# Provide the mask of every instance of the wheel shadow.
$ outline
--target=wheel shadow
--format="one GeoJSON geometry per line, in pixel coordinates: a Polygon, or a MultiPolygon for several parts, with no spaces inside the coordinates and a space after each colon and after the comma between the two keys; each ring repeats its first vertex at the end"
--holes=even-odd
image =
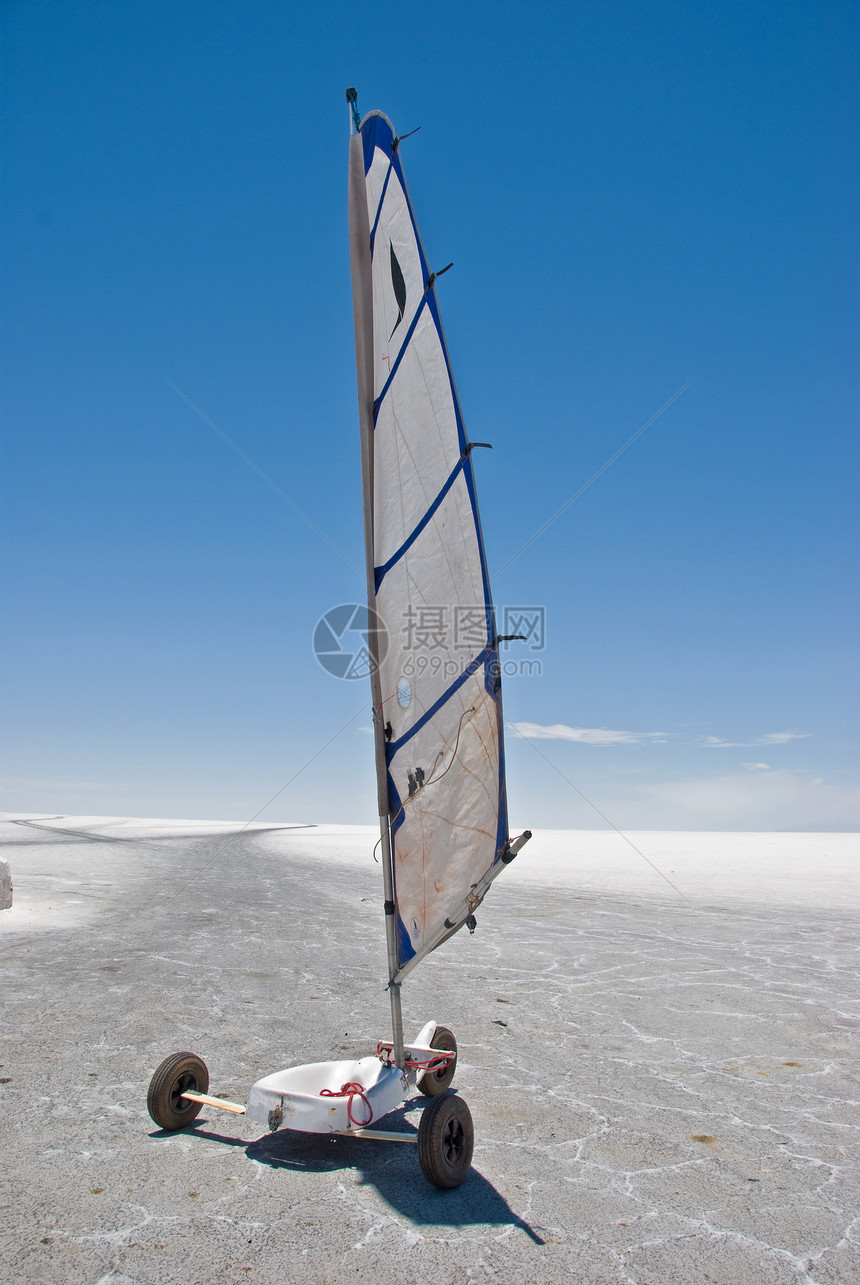
{"type": "MultiPolygon", "coordinates": [[[[363,1182],[373,1185],[391,1208],[417,1226],[464,1227],[473,1225],[512,1226],[524,1232],[536,1245],[546,1244],[534,1228],[513,1211],[497,1189],[473,1166],[461,1187],[443,1192],[427,1182],[420,1169],[415,1143],[389,1143],[366,1139],[303,1133],[287,1129],[263,1136],[252,1142],[207,1130],[208,1119],[198,1119],[183,1132],[244,1149],[247,1158],[275,1169],[314,1173],[335,1173],[345,1170],[359,1171],[363,1182]]],[[[413,1121],[408,1118],[406,1107],[386,1114],[384,1125],[394,1132],[418,1132],[413,1121]]],[[[159,1130],[150,1135],[155,1138],[167,1136],[159,1130]]],[[[409,1103],[409,1112],[415,1112],[416,1103],[409,1103]]]]}

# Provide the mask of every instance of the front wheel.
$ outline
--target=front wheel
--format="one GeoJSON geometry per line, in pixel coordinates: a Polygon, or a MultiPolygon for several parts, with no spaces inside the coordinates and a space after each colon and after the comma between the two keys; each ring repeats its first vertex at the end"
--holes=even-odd
{"type": "Polygon", "coordinates": [[[443,1051],[453,1051],[455,1056],[443,1067],[438,1070],[425,1072],[419,1081],[417,1086],[420,1092],[428,1097],[436,1097],[441,1095],[449,1089],[455,1075],[457,1060],[457,1042],[452,1032],[447,1028],[438,1026],[431,1042],[431,1048],[443,1051]]]}
{"type": "Polygon", "coordinates": [[[164,1130],[176,1130],[185,1127],[199,1114],[202,1104],[182,1097],[185,1091],[207,1094],[209,1086],[208,1068],[201,1058],[191,1052],[179,1052],[169,1056],[157,1068],[150,1082],[147,1100],[149,1114],[156,1124],[164,1130]]]}
{"type": "Polygon", "coordinates": [[[474,1128],[470,1110],[463,1099],[452,1092],[433,1099],[423,1110],[418,1131],[418,1154],[422,1172],[429,1182],[441,1189],[452,1189],[462,1184],[470,1169],[474,1144],[474,1128]]]}

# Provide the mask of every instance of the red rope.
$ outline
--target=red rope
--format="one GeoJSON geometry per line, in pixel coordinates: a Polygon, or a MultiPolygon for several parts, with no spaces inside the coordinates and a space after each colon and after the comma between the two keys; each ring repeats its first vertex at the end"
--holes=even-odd
{"type": "Polygon", "coordinates": [[[416,1070],[426,1070],[430,1069],[442,1071],[454,1057],[453,1051],[446,1056],[432,1058],[428,1061],[424,1062],[409,1059],[405,1059],[404,1063],[405,1069],[416,1070]]]}
{"type": "MultiPolygon", "coordinates": [[[[455,1056],[454,1050],[433,1050],[437,1055],[424,1062],[408,1058],[404,1058],[404,1069],[411,1070],[442,1070],[455,1056]]],[[[377,1048],[377,1056],[387,1065],[391,1065],[391,1055],[393,1046],[389,1042],[379,1041],[377,1048]]]]}
{"type": "Polygon", "coordinates": [[[348,1082],[343,1085],[339,1091],[324,1089],[320,1090],[320,1096],[331,1097],[347,1097],[347,1111],[349,1119],[355,1127],[365,1127],[373,1121],[373,1110],[368,1100],[362,1085],[356,1082],[348,1082]],[[367,1119],[359,1122],[352,1114],[352,1102],[355,1097],[359,1097],[363,1101],[368,1113],[367,1119]]]}

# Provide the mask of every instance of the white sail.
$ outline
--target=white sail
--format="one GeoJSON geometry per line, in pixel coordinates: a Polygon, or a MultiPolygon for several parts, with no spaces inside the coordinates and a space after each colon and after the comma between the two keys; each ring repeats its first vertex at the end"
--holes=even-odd
{"type": "Polygon", "coordinates": [[[364,483],[369,605],[380,626],[371,636],[376,663],[372,679],[381,816],[388,820],[392,868],[391,901],[396,929],[391,981],[396,981],[467,918],[509,853],[497,634],[476,501],[471,448],[465,432],[442,329],[433,276],[425,258],[404,179],[396,135],[386,116],[374,111],[365,116],[350,145],[350,227],[364,483]]]}

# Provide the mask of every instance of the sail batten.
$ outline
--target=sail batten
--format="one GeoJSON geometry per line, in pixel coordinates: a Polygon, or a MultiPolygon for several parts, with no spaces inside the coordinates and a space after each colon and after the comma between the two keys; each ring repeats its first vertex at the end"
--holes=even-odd
{"type": "Polygon", "coordinates": [[[389,935],[389,980],[395,983],[466,920],[500,868],[508,846],[498,644],[476,497],[474,469],[439,313],[434,277],[429,271],[406,185],[393,127],[381,113],[369,113],[351,141],[350,218],[364,490],[369,605],[377,622],[372,683],[380,813],[387,821],[393,912],[389,935]]]}
{"type": "Polygon", "coordinates": [[[451,685],[436,701],[413,725],[399,740],[391,743],[387,748],[388,755],[393,756],[415,735],[420,732],[429,719],[435,716],[446,702],[457,693],[462,686],[480,670],[485,666],[492,653],[492,649],[488,646],[481,651],[451,685]]]}
{"type": "Polygon", "coordinates": [[[404,542],[386,562],[380,566],[375,568],[375,582],[377,591],[384,576],[404,555],[419,536],[430,521],[445,498],[457,477],[462,470],[464,461],[461,457],[421,519],[404,542]]]}
{"type": "Polygon", "coordinates": [[[425,293],[410,323],[401,348],[391,368],[385,384],[374,403],[374,422],[378,417],[380,408],[399,370],[402,358],[405,354],[428,300],[428,294],[425,293]]]}

